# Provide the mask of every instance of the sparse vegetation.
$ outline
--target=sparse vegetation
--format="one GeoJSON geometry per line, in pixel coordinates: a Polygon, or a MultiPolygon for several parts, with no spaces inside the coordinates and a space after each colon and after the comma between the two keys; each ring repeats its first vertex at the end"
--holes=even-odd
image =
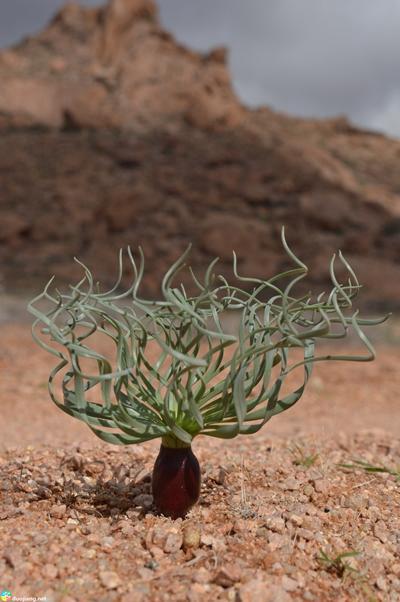
{"type": "Polygon", "coordinates": [[[359,571],[355,568],[349,563],[348,559],[357,557],[361,554],[356,551],[349,551],[337,554],[335,553],[328,554],[324,551],[320,549],[320,554],[317,559],[324,567],[328,572],[335,573],[338,577],[343,578],[350,573],[359,575],[359,571]]]}
{"type": "Polygon", "coordinates": [[[353,463],[340,463],[339,467],[350,470],[361,470],[368,473],[379,473],[388,474],[394,476],[396,481],[400,482],[400,468],[392,469],[386,466],[380,466],[374,465],[362,460],[353,460],[353,463]]]}
{"type": "MultiPolygon", "coordinates": [[[[376,353],[361,327],[380,323],[386,319],[364,319],[352,307],[360,288],[356,275],[340,252],[339,259],[349,276],[345,284],[340,283],[336,274],[334,256],[329,267],[333,288],[329,294],[322,293],[315,298],[311,294],[298,298],[294,296],[294,286],[307,275],[307,267],[289,248],[282,229],[282,244],[295,266],[266,280],[240,276],[234,254],[233,269],[237,281],[253,288],[250,292],[214,273],[217,258],[208,266],[203,283],[190,271],[197,295],[188,295],[184,286],[174,287],[174,278],[184,266],[190,248],[167,270],[162,282],[162,300],[148,301],[139,297],[139,288],[144,272],[144,258],[141,249],[139,267],[128,247],[128,256],[134,275],[132,286],[122,294],[118,291],[123,271],[123,256],[120,252],[118,280],[110,291],[102,292],[88,268],[81,263],[85,277],[67,293],[51,292],[51,281],[42,293],[30,303],[29,310],[36,318],[33,327],[33,338],[46,350],[58,358],[59,362],[49,376],[49,392],[54,403],[66,413],[85,422],[100,439],[113,444],[134,444],[161,437],[162,443],[153,473],[153,494],[158,510],[172,517],[183,516],[197,500],[200,492],[200,468],[190,446],[199,434],[225,439],[257,432],[273,417],[290,408],[301,398],[311,374],[313,363],[325,360],[371,361],[376,353]],[[367,350],[365,354],[315,354],[317,340],[346,338],[349,328],[353,329],[367,350]],[[236,334],[224,332],[221,319],[229,313],[240,316],[236,334]],[[288,375],[300,367],[303,372],[302,384],[285,393],[288,375]],[[108,344],[113,347],[113,360],[101,348],[108,344]],[[61,376],[62,398],[54,385],[61,376]]],[[[316,459],[303,457],[303,462],[312,463],[316,459]]]]}
{"type": "Polygon", "coordinates": [[[298,466],[302,466],[305,468],[309,468],[315,464],[318,460],[320,454],[316,453],[308,452],[305,447],[301,445],[296,443],[289,449],[293,456],[293,460],[292,461],[294,465],[298,466]]]}

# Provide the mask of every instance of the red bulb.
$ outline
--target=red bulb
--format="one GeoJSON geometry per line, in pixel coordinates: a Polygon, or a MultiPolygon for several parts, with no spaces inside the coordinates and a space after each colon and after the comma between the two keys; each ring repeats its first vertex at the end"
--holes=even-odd
{"type": "Polygon", "coordinates": [[[152,489],[155,506],[164,515],[175,519],[181,517],[183,518],[189,510],[199,499],[201,480],[200,466],[196,457],[193,453],[191,447],[181,448],[171,448],[161,445],[159,453],[154,466],[152,481],[152,489]]]}

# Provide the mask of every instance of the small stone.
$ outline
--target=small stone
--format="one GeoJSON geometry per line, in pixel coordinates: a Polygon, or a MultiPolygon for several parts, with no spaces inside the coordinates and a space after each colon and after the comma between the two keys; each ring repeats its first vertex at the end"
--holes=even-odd
{"type": "Polygon", "coordinates": [[[111,549],[113,546],[115,541],[113,537],[111,536],[105,536],[101,541],[101,546],[104,550],[104,548],[111,549]]]}
{"type": "Polygon", "coordinates": [[[222,467],[219,467],[218,473],[215,479],[216,483],[222,486],[226,485],[225,484],[227,473],[226,469],[222,467]]]}
{"type": "Polygon", "coordinates": [[[153,496],[149,494],[140,494],[133,499],[133,503],[137,506],[139,506],[147,510],[151,508],[153,504],[153,496]]]}
{"type": "Polygon", "coordinates": [[[70,525],[76,526],[79,525],[79,521],[75,519],[69,518],[68,517],[67,524],[70,525]]]}
{"type": "Polygon", "coordinates": [[[153,558],[157,560],[161,560],[164,556],[164,552],[160,547],[156,546],[151,546],[149,549],[149,551],[153,557],[153,558]]]}
{"type": "Polygon", "coordinates": [[[232,586],[241,580],[241,571],[239,566],[233,564],[229,564],[219,570],[214,579],[214,583],[221,586],[221,587],[228,588],[232,586]]]}
{"type": "Polygon", "coordinates": [[[308,541],[314,539],[314,535],[313,532],[307,529],[303,528],[299,528],[297,531],[297,535],[308,541]]]}
{"type": "MultiPolygon", "coordinates": [[[[249,530],[249,521],[244,519],[238,519],[234,521],[232,529],[235,533],[239,533],[248,532],[249,530]]],[[[203,537],[202,540],[203,542],[203,537]]]]}
{"type": "Polygon", "coordinates": [[[210,571],[203,567],[201,567],[193,573],[192,578],[192,579],[195,583],[204,584],[208,583],[211,581],[212,577],[210,571]]]}
{"type": "Polygon", "coordinates": [[[216,547],[217,542],[216,538],[210,535],[206,534],[202,534],[201,537],[201,544],[211,547],[216,547]]]}
{"type": "Polygon", "coordinates": [[[354,494],[344,499],[343,503],[343,507],[348,508],[350,508],[354,510],[359,511],[363,509],[367,506],[367,501],[363,496],[356,494],[354,494]]]}
{"type": "Polygon", "coordinates": [[[110,590],[115,589],[116,589],[120,586],[121,582],[121,581],[117,573],[110,571],[103,571],[99,573],[100,580],[102,584],[105,588],[110,590]]]}
{"type": "Polygon", "coordinates": [[[266,527],[258,527],[256,531],[256,536],[262,538],[267,538],[270,532],[269,531],[266,527]]]}
{"type": "Polygon", "coordinates": [[[304,487],[303,491],[306,496],[311,497],[314,495],[315,491],[311,484],[306,484],[304,487]]]}
{"type": "Polygon", "coordinates": [[[308,529],[314,532],[321,529],[322,527],[322,523],[321,519],[315,516],[309,517],[311,516],[306,516],[303,521],[303,525],[302,526],[306,529],[308,529]]]}
{"type": "Polygon", "coordinates": [[[303,522],[303,517],[300,516],[295,514],[291,514],[289,517],[289,520],[294,526],[298,527],[302,526],[303,522]]]}
{"type": "Polygon", "coordinates": [[[277,533],[283,533],[285,529],[285,523],[284,519],[278,516],[272,516],[267,519],[265,525],[266,523],[267,528],[277,533]]]}
{"type": "Polygon", "coordinates": [[[281,487],[283,490],[294,491],[299,490],[300,486],[299,482],[296,478],[292,477],[288,477],[282,484],[281,482],[281,487]]]}
{"type": "Polygon", "coordinates": [[[8,551],[3,554],[3,558],[9,566],[13,569],[14,569],[21,565],[22,559],[21,555],[17,552],[14,550],[12,551],[8,551]]]}
{"type": "Polygon", "coordinates": [[[282,584],[283,589],[288,592],[293,592],[297,589],[299,585],[297,581],[285,575],[284,575],[281,582],[282,584]]]}
{"type": "Polygon", "coordinates": [[[46,578],[51,579],[55,579],[58,575],[58,571],[57,567],[51,564],[46,564],[43,568],[43,576],[46,578]]]}
{"type": "Polygon", "coordinates": [[[201,538],[201,528],[197,525],[186,525],[183,530],[183,549],[187,550],[188,549],[196,549],[200,546],[201,538]]]}
{"type": "Polygon", "coordinates": [[[373,530],[374,536],[378,538],[382,543],[386,543],[388,540],[388,531],[384,522],[383,521],[379,521],[374,525],[373,530]]]}
{"type": "Polygon", "coordinates": [[[56,505],[53,505],[50,509],[50,516],[54,518],[60,519],[64,517],[66,512],[67,508],[65,504],[60,504],[56,505]]]}
{"type": "MultiPolygon", "coordinates": [[[[121,598],[121,602],[138,602],[138,600],[146,599],[150,593],[150,589],[148,585],[144,583],[139,583],[134,586],[133,590],[126,594],[121,598]]],[[[61,601],[64,602],[64,599],[61,601]]]]}
{"type": "Polygon", "coordinates": [[[208,584],[194,583],[187,594],[187,598],[188,602],[203,602],[206,598],[209,591],[210,586],[208,584]]]}
{"type": "Polygon", "coordinates": [[[318,479],[313,481],[314,488],[316,492],[324,494],[328,494],[330,487],[330,482],[326,479],[318,479]]]}
{"type": "Polygon", "coordinates": [[[121,531],[124,535],[129,536],[133,536],[133,535],[135,531],[134,527],[131,524],[127,523],[122,526],[121,531]]]}
{"type": "Polygon", "coordinates": [[[160,526],[155,528],[147,534],[146,541],[146,546],[148,549],[154,545],[158,547],[163,548],[168,535],[168,531],[164,526],[160,526]]]}
{"type": "Polygon", "coordinates": [[[183,541],[183,537],[182,533],[178,532],[170,532],[167,537],[163,549],[165,553],[175,553],[182,547],[183,541]]]}
{"type": "Polygon", "coordinates": [[[386,592],[388,589],[388,584],[384,577],[381,576],[377,578],[375,582],[377,587],[382,591],[386,592]]]}
{"type": "Polygon", "coordinates": [[[289,538],[280,534],[269,531],[268,540],[269,546],[269,550],[272,552],[285,546],[289,538]]]}
{"type": "Polygon", "coordinates": [[[266,593],[268,589],[267,585],[259,579],[253,579],[248,582],[239,588],[239,598],[240,602],[266,602],[266,593]]]}
{"type": "Polygon", "coordinates": [[[138,569],[138,571],[140,578],[144,581],[150,581],[152,578],[153,580],[153,574],[154,576],[153,570],[146,567],[142,567],[138,569]]]}
{"type": "Polygon", "coordinates": [[[34,544],[40,546],[46,545],[48,541],[48,537],[43,533],[38,533],[34,535],[32,539],[34,544]]]}
{"type": "Polygon", "coordinates": [[[391,565],[391,570],[396,576],[400,576],[400,562],[396,562],[391,565]]]}

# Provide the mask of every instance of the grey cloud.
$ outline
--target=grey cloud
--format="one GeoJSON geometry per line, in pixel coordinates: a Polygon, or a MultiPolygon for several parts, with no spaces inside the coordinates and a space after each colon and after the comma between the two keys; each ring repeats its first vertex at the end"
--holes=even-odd
{"type": "Polygon", "coordinates": [[[161,0],[161,13],[166,26],[176,32],[180,39],[204,49],[222,42],[231,48],[231,63],[236,88],[243,100],[253,105],[266,103],[282,110],[306,116],[326,116],[345,113],[357,122],[370,127],[392,123],[397,110],[400,117],[400,106],[397,102],[400,90],[399,56],[400,4],[397,0],[382,0],[378,3],[361,0],[233,0],[204,0],[200,3],[176,0],[161,0]],[[380,112],[386,111],[391,98],[391,120],[378,119],[380,112]]]}
{"type": "MultiPolygon", "coordinates": [[[[222,44],[230,47],[230,60],[235,88],[243,100],[251,105],[266,104],[291,113],[306,116],[324,116],[347,114],[356,122],[369,127],[377,127],[400,136],[400,76],[398,62],[400,39],[400,2],[396,0],[380,0],[376,2],[361,0],[159,0],[162,22],[185,44],[203,50],[222,44]]],[[[5,46],[25,34],[40,29],[63,0],[1,0],[0,5],[0,46],[5,46]]],[[[92,5],[102,4],[97,0],[86,0],[83,4],[92,5]]]]}
{"type": "MultiPolygon", "coordinates": [[[[41,29],[44,25],[61,6],[65,4],[65,0],[1,0],[0,5],[0,47],[5,47],[19,41],[23,36],[30,35],[41,29]]],[[[100,0],[80,0],[80,4],[91,6],[102,4],[100,0]]]]}

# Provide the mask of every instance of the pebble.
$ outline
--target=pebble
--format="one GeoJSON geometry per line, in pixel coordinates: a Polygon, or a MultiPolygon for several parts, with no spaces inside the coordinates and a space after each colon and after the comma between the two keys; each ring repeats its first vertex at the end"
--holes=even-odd
{"type": "Polygon", "coordinates": [[[145,581],[149,581],[152,580],[154,575],[153,570],[146,567],[142,567],[138,569],[138,573],[141,579],[145,581]]]}
{"type": "Polygon", "coordinates": [[[291,514],[289,517],[289,521],[295,526],[298,527],[302,526],[303,522],[303,517],[295,514],[291,514]]]}
{"type": "Polygon", "coordinates": [[[119,577],[116,572],[110,571],[101,571],[99,574],[100,580],[102,584],[105,588],[110,590],[118,588],[121,584],[121,581],[119,577]]]}
{"type": "Polygon", "coordinates": [[[342,506],[346,508],[350,508],[354,510],[359,511],[367,507],[367,500],[361,495],[355,494],[345,498],[342,503],[342,506]]]}
{"type": "Polygon", "coordinates": [[[60,504],[56,505],[53,505],[50,509],[50,515],[51,517],[60,519],[63,518],[66,512],[67,508],[65,504],[60,504]]]}
{"type": "Polygon", "coordinates": [[[383,521],[379,521],[374,525],[373,530],[374,536],[378,538],[382,543],[386,543],[388,540],[388,531],[384,522],[383,521]]]}
{"type": "Polygon", "coordinates": [[[133,498],[133,503],[137,506],[139,506],[145,509],[149,509],[152,507],[153,503],[153,496],[149,494],[140,494],[133,498]]]}
{"type": "MultiPolygon", "coordinates": [[[[144,600],[150,593],[150,589],[148,585],[144,583],[140,583],[135,585],[132,591],[122,596],[121,602],[138,602],[138,600],[144,600]]],[[[61,601],[64,602],[64,599],[61,601]]]]}
{"type": "Polygon", "coordinates": [[[282,584],[283,589],[288,592],[293,592],[297,589],[299,585],[297,581],[285,575],[284,575],[281,582],[282,584]]]}
{"type": "Polygon", "coordinates": [[[134,527],[130,524],[128,523],[126,523],[122,526],[121,531],[122,533],[127,536],[133,536],[135,532],[135,531],[134,527]]]}
{"type": "Polygon", "coordinates": [[[268,536],[269,550],[269,551],[273,552],[278,549],[282,548],[288,544],[289,541],[290,543],[290,538],[285,535],[280,534],[276,533],[270,531],[268,536]]]}
{"type": "Polygon", "coordinates": [[[203,602],[207,599],[206,597],[211,587],[207,584],[194,583],[191,588],[187,595],[188,602],[203,602]]]}
{"type": "Polygon", "coordinates": [[[326,495],[329,491],[330,487],[330,482],[326,479],[318,479],[313,481],[313,485],[316,492],[321,493],[326,495]]]}
{"type": "Polygon", "coordinates": [[[285,529],[285,523],[284,519],[279,516],[272,516],[267,519],[265,525],[266,523],[267,528],[277,533],[283,533],[285,529]]]}
{"type": "Polygon", "coordinates": [[[260,579],[253,579],[239,588],[239,598],[240,602],[292,602],[291,596],[281,587],[275,586],[265,582],[260,579]]]}
{"type": "Polygon", "coordinates": [[[36,545],[41,546],[47,544],[48,540],[47,536],[43,533],[38,533],[33,536],[33,543],[36,545]]]}
{"type": "Polygon", "coordinates": [[[113,547],[115,540],[112,536],[106,536],[101,540],[101,544],[102,548],[107,548],[109,549],[113,547]]]}
{"type": "Polygon", "coordinates": [[[195,549],[199,548],[201,540],[201,528],[197,525],[188,525],[183,528],[183,547],[185,550],[190,549],[195,549]]]}
{"type": "Polygon", "coordinates": [[[266,583],[258,579],[253,579],[248,582],[239,588],[239,598],[240,602],[266,602],[266,593],[268,588],[266,583]]]}
{"type": "Polygon", "coordinates": [[[308,541],[314,539],[314,534],[311,530],[303,528],[299,528],[297,531],[297,535],[308,541]]]}
{"type": "Polygon", "coordinates": [[[172,553],[176,553],[182,546],[183,542],[183,536],[181,532],[170,532],[167,537],[163,549],[166,554],[172,553]]]}
{"type": "Polygon", "coordinates": [[[303,491],[304,493],[307,497],[311,497],[314,495],[315,491],[311,484],[306,484],[304,487],[303,491]]]}
{"type": "Polygon", "coordinates": [[[217,542],[216,538],[210,535],[206,534],[202,534],[201,537],[201,544],[211,547],[216,547],[217,542]]]}
{"type": "Polygon", "coordinates": [[[79,521],[75,519],[69,518],[67,520],[67,525],[70,525],[75,526],[79,525],[79,521]]]}
{"type": "Polygon", "coordinates": [[[164,557],[164,552],[160,547],[156,546],[151,546],[149,549],[149,551],[153,557],[155,559],[159,561],[160,560],[164,557]]]}
{"type": "Polygon", "coordinates": [[[55,579],[58,575],[58,570],[56,566],[51,564],[46,564],[43,568],[43,576],[46,578],[51,579],[55,579]]]}
{"type": "Polygon", "coordinates": [[[228,588],[232,586],[241,580],[242,573],[240,568],[236,565],[232,564],[228,564],[220,569],[217,573],[214,579],[214,583],[221,586],[221,587],[228,588]]]}
{"type": "Polygon", "coordinates": [[[14,550],[11,550],[4,553],[3,554],[3,558],[10,567],[14,569],[21,565],[22,559],[21,554],[14,550]]]}
{"type": "Polygon", "coordinates": [[[211,581],[212,577],[211,573],[206,568],[202,567],[193,572],[192,579],[195,583],[203,584],[208,583],[211,581]]]}
{"type": "Polygon", "coordinates": [[[396,576],[400,576],[400,562],[396,562],[391,565],[391,570],[396,576]]]}
{"type": "Polygon", "coordinates": [[[168,535],[168,530],[163,526],[154,528],[153,532],[149,532],[146,538],[146,547],[149,549],[153,545],[161,548],[164,546],[166,539],[168,535]]]}
{"type": "Polygon", "coordinates": [[[256,536],[259,537],[263,537],[267,538],[270,532],[266,527],[259,527],[256,531],[256,536]]]}
{"type": "Polygon", "coordinates": [[[283,490],[294,491],[299,490],[300,488],[300,484],[298,480],[293,477],[289,477],[284,481],[280,485],[283,490]]]}
{"type": "Polygon", "coordinates": [[[388,589],[388,584],[384,577],[381,576],[377,578],[375,582],[377,587],[382,591],[386,592],[388,589]]]}

